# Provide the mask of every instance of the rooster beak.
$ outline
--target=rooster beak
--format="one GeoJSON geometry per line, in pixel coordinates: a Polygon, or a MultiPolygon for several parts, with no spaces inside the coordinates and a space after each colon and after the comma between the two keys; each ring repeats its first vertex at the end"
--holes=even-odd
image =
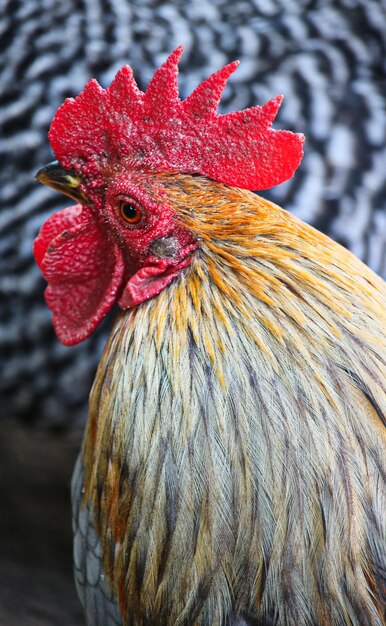
{"type": "Polygon", "coordinates": [[[36,173],[35,178],[37,181],[58,191],[70,197],[75,200],[84,204],[90,202],[81,189],[82,180],[78,175],[71,171],[61,167],[58,161],[53,161],[41,169],[36,173]]]}

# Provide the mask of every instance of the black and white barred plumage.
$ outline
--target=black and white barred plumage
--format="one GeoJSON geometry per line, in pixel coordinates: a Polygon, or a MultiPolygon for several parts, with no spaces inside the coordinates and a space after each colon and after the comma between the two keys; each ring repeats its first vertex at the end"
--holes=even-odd
{"type": "MultiPolygon", "coordinates": [[[[46,135],[52,116],[65,97],[76,95],[92,75],[108,86],[116,70],[126,62],[133,66],[142,89],[169,52],[180,43],[186,45],[179,87],[183,96],[224,63],[239,57],[242,63],[223,96],[223,112],[259,103],[282,91],[286,97],[277,123],[307,135],[306,157],[294,180],[266,194],[351,248],[382,276],[386,277],[386,151],[385,146],[386,72],[386,0],[171,0],[0,0],[0,363],[0,416],[42,420],[47,424],[69,424],[86,419],[88,391],[107,333],[108,322],[84,344],[70,349],[62,347],[55,337],[43,296],[44,284],[32,259],[32,241],[44,219],[56,209],[68,205],[66,200],[33,182],[34,172],[52,158],[46,135]]],[[[2,432],[1,463],[3,477],[0,486],[5,514],[0,525],[2,535],[0,622],[6,624],[31,624],[64,626],[84,624],[75,594],[71,597],[70,566],[64,555],[72,550],[64,531],[70,520],[70,511],[64,512],[70,471],[72,446],[67,441],[60,456],[51,439],[48,454],[38,435],[8,436],[7,423],[2,432]],[[42,483],[43,467],[49,468],[42,483]],[[32,456],[40,462],[31,465],[32,456]]]]}
{"type": "Polygon", "coordinates": [[[350,248],[382,276],[386,277],[386,72],[386,7],[384,0],[294,1],[282,0],[176,2],[111,0],[66,0],[2,0],[0,11],[1,52],[0,83],[0,195],[2,206],[0,216],[1,299],[0,354],[2,374],[0,381],[0,415],[47,421],[51,425],[68,423],[86,416],[86,400],[95,366],[105,340],[107,323],[88,343],[69,350],[58,343],[42,296],[44,285],[32,260],[31,245],[40,224],[55,209],[68,203],[32,181],[36,169],[51,159],[46,133],[54,112],[66,97],[77,94],[92,75],[107,86],[118,68],[127,62],[135,69],[141,88],[145,87],[154,70],[174,47],[183,42],[186,50],[181,64],[180,93],[185,97],[200,81],[227,62],[239,57],[242,62],[224,95],[222,112],[262,103],[279,92],[287,96],[277,123],[307,136],[305,161],[293,180],[265,194],[350,248]]]}

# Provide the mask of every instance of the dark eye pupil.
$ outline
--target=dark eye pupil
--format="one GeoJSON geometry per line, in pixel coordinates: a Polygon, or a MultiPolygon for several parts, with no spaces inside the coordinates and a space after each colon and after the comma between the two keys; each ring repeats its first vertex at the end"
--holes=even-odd
{"type": "Polygon", "coordinates": [[[121,201],[119,204],[119,209],[120,215],[128,224],[133,225],[137,224],[141,221],[142,215],[142,210],[136,204],[131,202],[121,201]]]}
{"type": "Polygon", "coordinates": [[[124,205],[123,203],[121,210],[124,217],[129,220],[135,219],[137,216],[137,208],[131,204],[125,203],[124,205]]]}

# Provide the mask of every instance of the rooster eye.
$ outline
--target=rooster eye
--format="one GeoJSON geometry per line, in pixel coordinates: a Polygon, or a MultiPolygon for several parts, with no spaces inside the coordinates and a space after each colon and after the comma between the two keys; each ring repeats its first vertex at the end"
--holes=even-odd
{"type": "Polygon", "coordinates": [[[140,208],[136,205],[130,202],[122,201],[118,204],[118,209],[121,216],[127,223],[131,224],[135,224],[140,221],[142,216],[142,212],[140,208]]]}

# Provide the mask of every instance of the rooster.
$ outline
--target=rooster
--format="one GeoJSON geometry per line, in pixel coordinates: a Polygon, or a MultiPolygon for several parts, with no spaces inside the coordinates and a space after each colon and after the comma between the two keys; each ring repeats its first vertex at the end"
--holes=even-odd
{"type": "Polygon", "coordinates": [[[252,191],[267,189],[292,177],[303,156],[303,136],[271,128],[282,98],[242,111],[217,115],[217,104],[237,61],[211,75],[183,102],[179,98],[177,80],[180,46],[155,73],[145,93],[139,91],[129,66],[121,69],[107,90],[92,79],[78,97],[66,100],[57,112],[48,135],[57,161],[40,170],[36,178],[79,202],[47,219],[35,241],[34,256],[48,284],[46,298],[57,335],[66,346],[86,340],[116,302],[121,310],[102,357],[91,393],[87,428],[72,480],[75,580],[88,625],[283,626],[381,626],[386,623],[385,450],[386,403],[385,384],[385,283],[344,248],[252,191]]]}

